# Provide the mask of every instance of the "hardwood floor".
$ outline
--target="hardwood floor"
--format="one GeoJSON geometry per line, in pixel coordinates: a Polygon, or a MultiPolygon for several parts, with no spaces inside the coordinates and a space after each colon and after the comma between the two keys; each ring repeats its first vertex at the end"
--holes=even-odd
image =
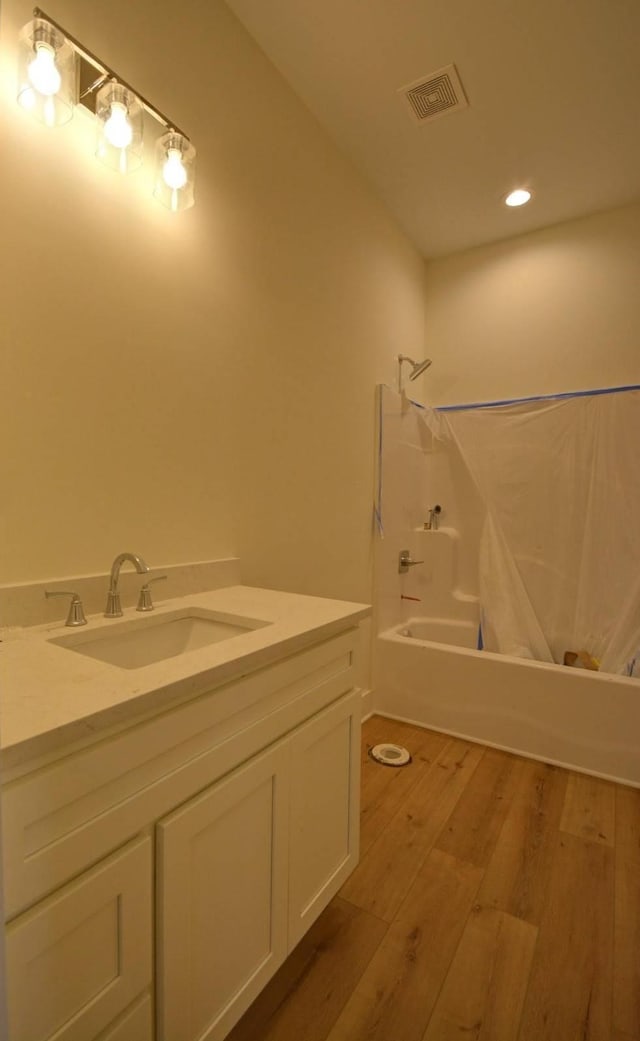
{"type": "Polygon", "coordinates": [[[359,866],[228,1038],[234,1041],[640,1041],[640,791],[375,716],[364,724],[362,764],[362,852],[359,866]],[[372,762],[366,748],[385,739],[408,747],[414,761],[399,770],[372,762]]]}

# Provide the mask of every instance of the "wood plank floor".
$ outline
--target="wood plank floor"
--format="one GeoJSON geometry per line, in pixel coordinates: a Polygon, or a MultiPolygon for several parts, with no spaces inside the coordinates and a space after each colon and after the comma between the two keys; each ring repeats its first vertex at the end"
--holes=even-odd
{"type": "Polygon", "coordinates": [[[640,1041],[640,791],[374,716],[363,727],[362,782],[362,852],[359,867],[229,1036],[229,1041],[640,1041]],[[413,762],[400,770],[373,763],[366,748],[384,740],[402,744],[412,752],[413,762]]]}

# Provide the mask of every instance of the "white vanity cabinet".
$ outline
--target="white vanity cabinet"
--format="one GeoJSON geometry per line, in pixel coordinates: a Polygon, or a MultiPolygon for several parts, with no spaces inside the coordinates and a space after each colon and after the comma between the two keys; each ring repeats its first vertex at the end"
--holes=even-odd
{"type": "Polygon", "coordinates": [[[359,739],[361,695],[355,684],[356,627],[331,637],[88,744],[4,777],[2,791],[8,994],[12,1041],[221,1041],[356,865],[358,854],[359,739]]]}
{"type": "Polygon", "coordinates": [[[158,1041],[221,1041],[332,897],[358,861],[358,815],[360,694],[354,691],[159,823],[157,888],[158,896],[158,1041]]]}
{"type": "Polygon", "coordinates": [[[9,1002],[9,1028],[11,1041],[36,1041],[55,1036],[56,1041],[81,1041],[98,1036],[109,1023],[152,983],[152,870],[151,839],[142,836],[73,881],[9,925],[6,931],[6,950],[9,1002]]]}

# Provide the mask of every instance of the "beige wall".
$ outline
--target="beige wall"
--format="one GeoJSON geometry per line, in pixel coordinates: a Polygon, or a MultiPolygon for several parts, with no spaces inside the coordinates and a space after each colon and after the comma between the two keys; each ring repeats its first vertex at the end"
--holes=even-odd
{"type": "Polygon", "coordinates": [[[0,436],[0,583],[107,570],[115,553],[129,546],[155,565],[239,554],[247,582],[365,600],[369,595],[375,382],[395,383],[397,351],[433,357],[434,365],[411,392],[436,404],[640,382],[640,304],[636,285],[640,261],[640,205],[588,218],[428,264],[425,308],[423,262],[223,4],[142,0],[58,0],[49,12],[188,130],[198,147],[197,206],[186,214],[170,215],[150,198],[148,172],[121,179],[93,159],[93,125],[81,112],[69,126],[52,132],[31,121],[14,102],[15,31],[32,16],[26,0],[3,0],[0,40],[0,114],[4,131],[0,226],[0,436]]]}
{"type": "Polygon", "coordinates": [[[107,570],[115,554],[126,548],[142,553],[151,565],[239,554],[247,582],[354,599],[369,599],[375,382],[393,382],[397,350],[420,355],[424,344],[424,266],[422,260],[221,2],[149,0],[50,0],[49,13],[185,128],[198,148],[197,204],[188,214],[171,215],[150,198],[148,172],[122,179],[94,160],[92,121],[79,113],[70,125],[53,132],[30,120],[14,102],[14,32],[32,16],[29,2],[5,0],[2,11],[0,100],[4,142],[0,206],[1,452],[0,570],[3,583],[107,570]]]}
{"type": "Polygon", "coordinates": [[[421,383],[423,399],[438,404],[497,399],[640,383],[640,203],[557,226],[488,247],[471,250],[427,266],[427,353],[435,362],[421,383]]]}

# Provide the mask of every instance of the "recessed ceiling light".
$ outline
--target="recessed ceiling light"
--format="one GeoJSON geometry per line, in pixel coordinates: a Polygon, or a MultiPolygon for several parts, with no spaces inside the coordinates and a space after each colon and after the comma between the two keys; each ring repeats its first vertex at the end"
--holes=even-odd
{"type": "Polygon", "coordinates": [[[525,189],[516,189],[506,196],[505,200],[505,204],[510,207],[518,207],[527,203],[531,198],[531,192],[525,189]]]}

